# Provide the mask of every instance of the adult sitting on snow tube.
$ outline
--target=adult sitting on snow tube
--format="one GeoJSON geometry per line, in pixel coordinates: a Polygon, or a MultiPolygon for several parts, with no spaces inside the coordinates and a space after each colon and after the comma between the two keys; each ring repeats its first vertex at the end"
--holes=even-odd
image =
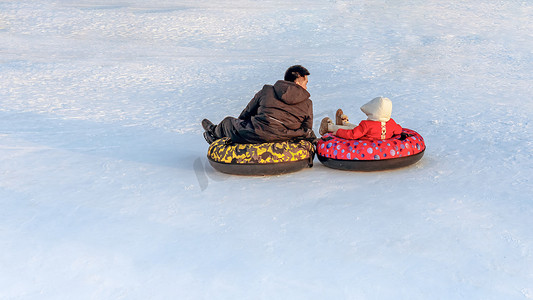
{"type": "Polygon", "coordinates": [[[314,156],[314,147],[312,143],[306,140],[253,144],[234,144],[227,138],[222,138],[217,140],[210,144],[207,156],[211,166],[220,172],[239,175],[274,175],[297,171],[310,166],[311,168],[314,156]]]}
{"type": "Polygon", "coordinates": [[[335,126],[329,118],[323,118],[319,132],[323,137],[317,142],[317,155],[320,161],[328,167],[345,170],[368,171],[374,171],[398,168],[412,164],[421,159],[425,150],[425,144],[423,139],[417,132],[400,126],[391,118],[392,103],[388,98],[378,97],[360,107],[362,111],[368,116],[367,120],[361,121],[359,125],[350,124],[340,108],[337,112],[335,126]]]}
{"type": "Polygon", "coordinates": [[[304,140],[315,140],[316,136],[312,130],[313,120],[313,108],[307,86],[309,71],[302,66],[296,65],[288,68],[285,73],[284,80],[279,80],[273,85],[265,85],[253,98],[237,118],[227,117],[216,125],[207,119],[202,120],[202,125],[205,131],[203,136],[209,144],[208,157],[211,164],[215,169],[226,173],[248,175],[266,175],[290,172],[311,165],[314,152],[311,143],[304,140]],[[296,139],[301,141],[291,142],[296,139]]]}
{"type": "Polygon", "coordinates": [[[220,123],[215,125],[209,119],[203,119],[201,123],[205,131],[203,136],[209,144],[218,139],[226,137],[230,139],[235,143],[250,144],[286,141],[294,139],[316,139],[312,130],[313,122],[313,107],[307,87],[309,71],[302,66],[296,65],[288,68],[285,73],[284,80],[279,80],[273,85],[265,85],[249,102],[238,118],[226,117],[220,123]]]}

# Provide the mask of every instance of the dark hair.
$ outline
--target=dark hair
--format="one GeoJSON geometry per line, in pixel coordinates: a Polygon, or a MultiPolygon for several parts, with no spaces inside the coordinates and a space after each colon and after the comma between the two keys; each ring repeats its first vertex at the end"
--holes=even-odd
{"type": "Polygon", "coordinates": [[[308,75],[310,75],[309,71],[304,67],[300,65],[296,65],[289,67],[285,73],[284,80],[294,82],[297,78],[302,77],[308,75]]]}

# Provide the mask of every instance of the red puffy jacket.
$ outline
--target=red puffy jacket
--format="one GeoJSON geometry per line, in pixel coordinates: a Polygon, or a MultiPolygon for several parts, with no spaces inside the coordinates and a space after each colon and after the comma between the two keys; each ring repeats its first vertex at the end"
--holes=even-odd
{"type": "Polygon", "coordinates": [[[402,127],[399,125],[391,118],[388,122],[384,122],[365,120],[361,121],[359,125],[353,129],[338,129],[335,135],[342,138],[347,139],[386,139],[390,138],[394,135],[401,134],[402,132],[402,127]],[[382,122],[384,126],[382,128],[382,122]]]}

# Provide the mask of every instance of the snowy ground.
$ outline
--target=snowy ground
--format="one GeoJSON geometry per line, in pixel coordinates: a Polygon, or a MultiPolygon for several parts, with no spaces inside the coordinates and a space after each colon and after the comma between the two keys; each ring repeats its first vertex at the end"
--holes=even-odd
{"type": "Polygon", "coordinates": [[[533,157],[531,117],[533,113],[533,5],[530,0],[416,1],[347,1],[304,0],[294,3],[279,0],[193,1],[102,0],[0,1],[0,299],[533,299],[533,157]],[[326,168],[316,160],[313,168],[282,176],[262,177],[231,176],[218,173],[208,165],[200,121],[205,116],[216,122],[228,115],[238,115],[258,89],[281,78],[287,66],[301,63],[311,71],[309,89],[314,103],[316,131],[321,118],[342,107],[354,122],[364,117],[358,107],[377,95],[392,98],[395,121],[424,135],[428,149],[420,163],[401,170],[373,173],[342,172],[326,168]]]}

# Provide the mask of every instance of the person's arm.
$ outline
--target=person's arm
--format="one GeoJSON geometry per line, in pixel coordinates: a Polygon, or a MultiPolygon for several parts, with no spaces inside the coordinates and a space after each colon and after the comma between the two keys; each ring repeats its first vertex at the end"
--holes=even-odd
{"type": "Polygon", "coordinates": [[[259,101],[262,97],[260,95],[262,91],[258,91],[255,95],[241,113],[238,118],[242,120],[247,120],[251,118],[253,116],[257,114],[257,112],[259,105],[259,101]]]}
{"type": "Polygon", "coordinates": [[[313,125],[313,110],[312,101],[311,104],[309,108],[308,116],[306,116],[302,124],[302,127],[305,129],[312,129],[313,125]]]}
{"type": "Polygon", "coordinates": [[[365,126],[364,123],[360,123],[358,126],[350,130],[351,129],[338,129],[334,134],[339,137],[346,139],[358,139],[366,134],[367,130],[366,124],[365,126]]]}

